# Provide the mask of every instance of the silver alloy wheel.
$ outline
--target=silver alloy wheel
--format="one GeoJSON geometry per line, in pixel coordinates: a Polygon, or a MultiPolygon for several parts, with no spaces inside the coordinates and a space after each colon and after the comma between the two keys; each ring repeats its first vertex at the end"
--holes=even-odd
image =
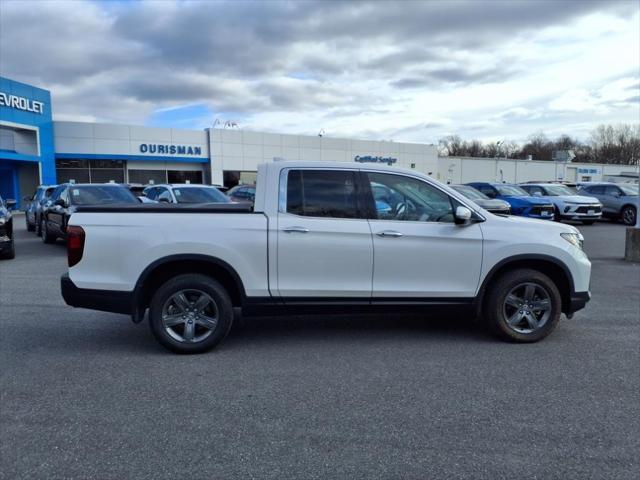
{"type": "Polygon", "coordinates": [[[218,309],[216,303],[210,295],[200,290],[189,289],[178,291],[166,300],[162,309],[162,323],[165,330],[173,339],[183,343],[196,343],[204,340],[212,334],[218,324],[218,309]]]}
{"type": "Polygon", "coordinates": [[[547,322],[551,316],[552,310],[551,297],[545,288],[536,283],[529,282],[519,284],[511,290],[505,299],[503,306],[503,314],[508,327],[521,334],[529,334],[543,327],[547,322]]]}

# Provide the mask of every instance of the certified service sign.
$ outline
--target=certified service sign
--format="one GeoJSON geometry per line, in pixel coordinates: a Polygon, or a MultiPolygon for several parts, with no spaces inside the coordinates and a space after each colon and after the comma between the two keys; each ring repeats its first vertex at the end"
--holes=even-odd
{"type": "Polygon", "coordinates": [[[355,156],[354,161],[361,163],[385,163],[391,165],[397,162],[397,158],[390,157],[374,156],[355,156]]]}

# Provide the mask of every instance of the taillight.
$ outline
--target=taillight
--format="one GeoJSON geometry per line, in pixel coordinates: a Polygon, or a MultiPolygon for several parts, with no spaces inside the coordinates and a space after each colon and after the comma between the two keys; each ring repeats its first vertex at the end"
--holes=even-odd
{"type": "Polygon", "coordinates": [[[67,226],[67,246],[68,266],[71,267],[79,263],[82,258],[83,254],[85,239],[85,232],[82,227],[76,226],[67,226]]]}

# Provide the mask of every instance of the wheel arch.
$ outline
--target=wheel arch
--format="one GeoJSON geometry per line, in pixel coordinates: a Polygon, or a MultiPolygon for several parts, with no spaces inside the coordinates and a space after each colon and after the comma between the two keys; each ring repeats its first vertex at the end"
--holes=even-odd
{"type": "Polygon", "coordinates": [[[637,210],[637,208],[636,204],[630,202],[622,205],[619,212],[620,214],[621,215],[625,208],[630,207],[634,209],[635,210],[637,210]]]}
{"type": "Polygon", "coordinates": [[[537,254],[523,254],[505,258],[496,264],[488,273],[485,277],[478,292],[475,303],[476,313],[480,316],[487,292],[492,282],[500,276],[509,271],[523,268],[536,270],[548,276],[554,283],[557,287],[560,293],[562,301],[562,311],[565,313],[570,310],[571,300],[571,296],[575,289],[573,279],[569,269],[563,262],[552,256],[537,254]]]}
{"type": "Polygon", "coordinates": [[[234,307],[241,306],[246,298],[245,290],[240,277],[233,267],[226,262],[216,257],[199,254],[177,254],[158,259],[145,268],[138,279],[134,291],[134,320],[141,319],[149,305],[154,292],[169,279],[181,274],[194,273],[204,274],[220,282],[228,292],[234,307]]]}

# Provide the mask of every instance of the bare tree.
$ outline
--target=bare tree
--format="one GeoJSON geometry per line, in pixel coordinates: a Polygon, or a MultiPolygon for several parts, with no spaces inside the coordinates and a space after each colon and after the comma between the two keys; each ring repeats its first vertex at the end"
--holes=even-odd
{"type": "Polygon", "coordinates": [[[594,156],[597,162],[617,164],[638,165],[640,158],[640,124],[631,125],[629,124],[620,124],[615,126],[609,125],[599,125],[591,134],[591,145],[593,149],[594,156]]]}

